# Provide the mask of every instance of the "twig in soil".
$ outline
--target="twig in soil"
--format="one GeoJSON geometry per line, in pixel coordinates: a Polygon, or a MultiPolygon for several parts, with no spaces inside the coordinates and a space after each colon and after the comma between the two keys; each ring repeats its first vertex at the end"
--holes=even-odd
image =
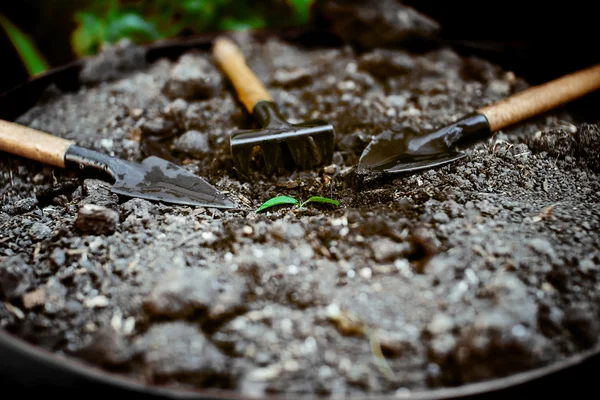
{"type": "Polygon", "coordinates": [[[35,263],[36,262],[40,252],[41,248],[41,243],[38,242],[35,246],[34,249],[32,257],[32,259],[35,263]]]}
{"type": "Polygon", "coordinates": [[[577,132],[577,126],[567,121],[562,120],[558,119],[555,119],[555,123],[561,127],[562,127],[569,131],[569,133],[573,134],[577,132]]]}
{"type": "Polygon", "coordinates": [[[396,376],[389,365],[381,349],[381,346],[377,336],[376,330],[372,328],[363,320],[357,315],[347,310],[341,310],[337,305],[333,304],[328,307],[328,319],[333,322],[340,333],[347,335],[353,335],[366,336],[369,340],[370,345],[373,358],[378,369],[385,377],[391,381],[396,381],[396,376]]]}
{"type": "Polygon", "coordinates": [[[17,307],[7,302],[5,303],[4,303],[7,310],[14,314],[18,319],[23,319],[26,317],[25,316],[22,310],[21,310],[17,307]]]}
{"type": "Polygon", "coordinates": [[[533,217],[532,220],[534,222],[538,222],[544,219],[549,219],[552,215],[553,209],[555,206],[559,204],[560,203],[555,203],[548,206],[541,210],[541,211],[538,215],[533,217]]]}
{"type": "Polygon", "coordinates": [[[396,377],[385,357],[382,352],[380,343],[377,336],[376,331],[367,326],[365,333],[368,337],[370,342],[371,350],[375,363],[380,372],[386,376],[390,381],[395,381],[396,377]]]}
{"type": "Polygon", "coordinates": [[[81,255],[87,253],[88,249],[86,248],[81,248],[77,249],[68,249],[64,251],[69,255],[81,255]]]}
{"type": "Polygon", "coordinates": [[[488,151],[491,151],[492,153],[495,151],[496,143],[499,141],[497,137],[498,136],[498,132],[497,132],[492,135],[488,142],[488,151]]]}
{"type": "Polygon", "coordinates": [[[184,238],[172,246],[171,245],[170,250],[173,250],[187,243],[192,240],[196,239],[202,236],[205,232],[196,232],[184,238]]]}

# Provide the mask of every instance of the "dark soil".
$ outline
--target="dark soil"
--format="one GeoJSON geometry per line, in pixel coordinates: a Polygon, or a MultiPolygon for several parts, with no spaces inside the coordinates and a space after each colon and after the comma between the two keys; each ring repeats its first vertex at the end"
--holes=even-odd
{"type": "Polygon", "coordinates": [[[229,150],[228,134],[254,124],[206,52],[191,52],[174,61],[162,59],[145,66],[127,51],[108,49],[82,73],[89,85],[75,93],[54,93],[19,118],[17,122],[77,141],[79,145],[138,162],[150,153],[173,158],[235,199],[242,207],[231,211],[160,204],[114,196],[105,181],[75,175],[5,154],[0,163],[0,327],[39,346],[150,383],[226,388],[252,396],[266,393],[340,395],[395,393],[464,384],[501,377],[554,363],[596,345],[600,336],[600,178],[600,127],[593,121],[578,121],[564,108],[498,133],[493,139],[469,149],[467,157],[447,166],[403,176],[367,178],[356,174],[355,163],[372,136],[400,123],[428,129],[455,120],[464,114],[526,88],[528,84],[513,73],[479,58],[461,56],[446,47],[421,54],[381,48],[360,55],[350,48],[305,49],[274,39],[259,44],[249,34],[237,33],[236,39],[286,117],[293,121],[319,117],[333,123],[337,133],[334,163],[319,169],[266,178],[257,170],[252,181],[238,181],[229,150]],[[284,194],[303,200],[315,194],[340,200],[341,206],[310,204],[303,208],[282,205],[259,214],[253,211],[269,198],[284,194]]]}

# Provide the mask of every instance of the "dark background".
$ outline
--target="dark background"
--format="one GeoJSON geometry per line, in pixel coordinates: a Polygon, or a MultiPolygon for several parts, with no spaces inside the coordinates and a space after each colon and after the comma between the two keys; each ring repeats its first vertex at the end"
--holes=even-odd
{"type": "Polygon", "coordinates": [[[600,46],[598,42],[600,35],[600,15],[596,10],[598,2],[577,0],[548,2],[516,0],[490,1],[447,1],[425,0],[403,0],[404,4],[411,6],[436,20],[441,24],[444,36],[448,38],[473,42],[473,47],[487,48],[487,51],[480,50],[483,55],[526,75],[532,80],[538,83],[600,62],[600,46]]]}
{"type": "MultiPolygon", "coordinates": [[[[0,4],[0,12],[14,24],[31,37],[52,68],[70,62],[76,58],[69,45],[71,32],[76,28],[73,19],[73,10],[84,4],[86,0],[20,0],[16,1],[2,0],[0,4]]],[[[0,76],[0,93],[29,79],[28,74],[17,53],[3,29],[0,27],[0,51],[3,67],[0,76]]]]}
{"type": "MultiPolygon", "coordinates": [[[[598,2],[574,0],[566,2],[534,2],[510,0],[499,2],[471,1],[399,0],[436,20],[441,24],[443,38],[464,42],[474,54],[483,56],[527,77],[534,83],[540,83],[566,73],[600,62],[598,14],[595,10],[598,2]]],[[[51,67],[60,66],[73,60],[77,57],[69,46],[71,33],[76,27],[73,17],[74,11],[86,4],[86,0],[20,0],[16,1],[0,1],[0,12],[32,37],[51,67]]],[[[2,55],[3,66],[0,78],[0,93],[28,79],[27,71],[21,63],[16,52],[2,29],[0,29],[0,51],[2,55]]]]}

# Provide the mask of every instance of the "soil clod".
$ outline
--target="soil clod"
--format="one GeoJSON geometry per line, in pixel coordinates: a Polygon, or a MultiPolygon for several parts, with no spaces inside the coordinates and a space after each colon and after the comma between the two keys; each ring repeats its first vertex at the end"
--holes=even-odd
{"type": "Polygon", "coordinates": [[[116,229],[119,222],[119,214],[115,211],[100,205],[90,204],[84,204],[79,208],[76,221],[76,226],[83,232],[87,234],[102,235],[109,235],[115,232],[116,229]]]}

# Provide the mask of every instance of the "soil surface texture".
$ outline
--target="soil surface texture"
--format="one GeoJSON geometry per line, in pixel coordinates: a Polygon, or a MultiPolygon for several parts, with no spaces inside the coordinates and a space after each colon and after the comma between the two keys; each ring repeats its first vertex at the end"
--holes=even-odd
{"type": "Polygon", "coordinates": [[[307,171],[290,171],[272,178],[261,174],[258,162],[251,180],[238,180],[229,150],[229,134],[255,125],[208,52],[192,51],[175,60],[161,59],[147,65],[131,44],[122,43],[91,60],[81,74],[87,85],[73,94],[53,91],[16,121],[116,157],[139,161],[151,154],[168,157],[210,182],[241,206],[232,210],[168,205],[113,195],[106,180],[78,175],[3,153],[0,163],[0,328],[41,347],[151,384],[222,388],[252,396],[304,394],[342,397],[365,394],[398,394],[483,381],[549,365],[597,345],[600,334],[600,128],[595,121],[579,121],[565,108],[519,124],[468,150],[465,158],[440,168],[389,177],[357,175],[355,165],[371,137],[401,123],[429,130],[528,87],[528,83],[513,73],[476,57],[464,57],[445,47],[421,53],[379,48],[360,53],[350,48],[305,48],[273,38],[260,43],[249,33],[232,34],[286,118],[293,122],[319,117],[333,124],[337,134],[333,164],[307,171]],[[337,199],[341,205],[310,203],[302,207],[283,204],[256,214],[255,209],[276,195],[288,195],[302,201],[314,195],[337,199]]]}

